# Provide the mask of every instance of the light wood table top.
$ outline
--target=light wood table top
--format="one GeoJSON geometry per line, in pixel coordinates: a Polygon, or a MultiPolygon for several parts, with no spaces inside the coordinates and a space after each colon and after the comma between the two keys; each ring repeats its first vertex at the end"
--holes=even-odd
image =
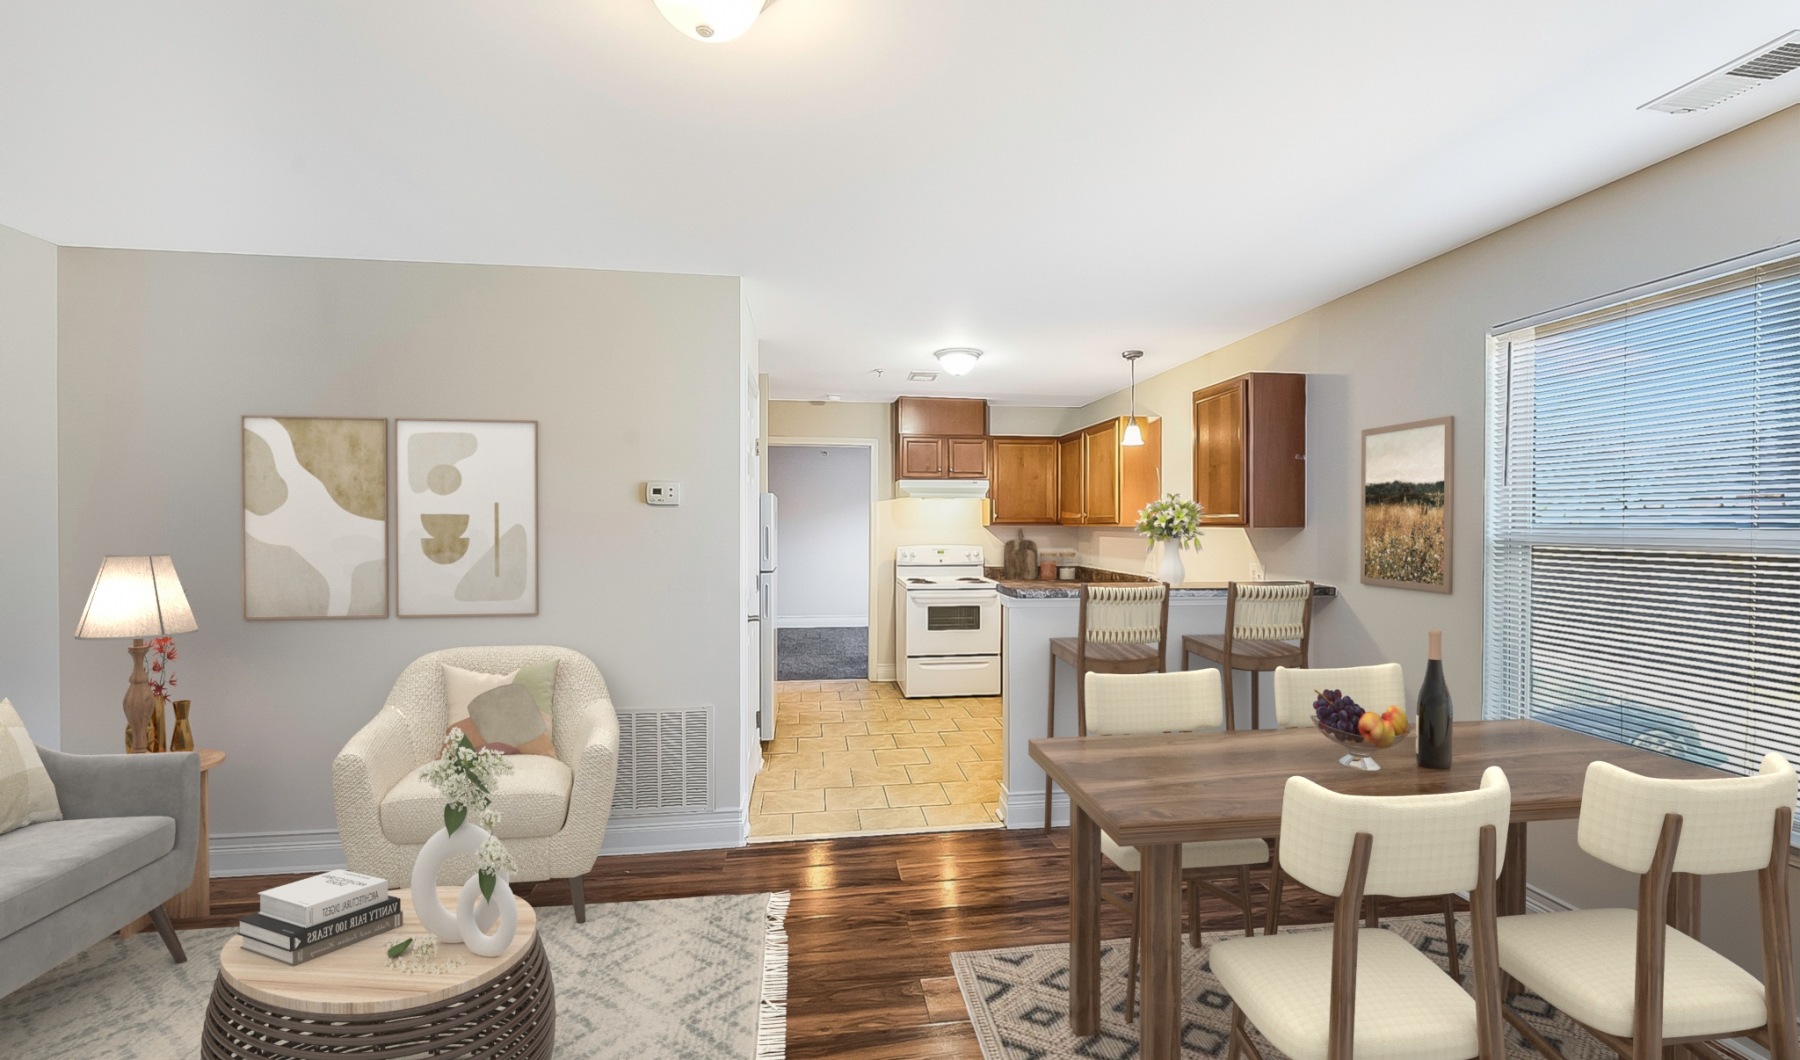
{"type": "Polygon", "coordinates": [[[1498,765],[1506,772],[1512,791],[1512,821],[1519,822],[1575,818],[1588,763],[1601,759],[1643,775],[1680,779],[1724,776],[1719,771],[1534,721],[1455,722],[1453,729],[1453,768],[1446,770],[1421,769],[1409,753],[1379,757],[1380,771],[1362,772],[1339,764],[1342,748],[1311,728],[1220,733],[1032,739],[1029,754],[1117,843],[1136,845],[1233,838],[1263,838],[1278,835],[1285,780],[1300,775],[1342,794],[1405,795],[1474,790],[1486,766],[1498,765]]]}
{"type": "MultiPolygon", "coordinates": [[[[408,889],[391,892],[402,901],[402,926],[294,966],[243,950],[237,937],[228,940],[220,954],[220,976],[255,1002],[289,1010],[321,1015],[367,1015],[406,1010],[436,1003],[471,991],[516,965],[537,934],[534,908],[515,895],[519,926],[510,947],[497,958],[476,957],[460,943],[439,942],[437,961],[461,961],[458,968],[444,973],[410,973],[391,968],[386,949],[408,937],[419,938],[428,933],[418,921],[408,889]]],[[[437,888],[444,907],[453,910],[460,887],[437,888]]]]}

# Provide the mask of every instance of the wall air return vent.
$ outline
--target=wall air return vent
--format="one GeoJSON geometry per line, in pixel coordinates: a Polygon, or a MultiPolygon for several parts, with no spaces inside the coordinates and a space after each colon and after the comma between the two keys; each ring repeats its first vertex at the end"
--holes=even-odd
{"type": "Polygon", "coordinates": [[[1707,109],[1800,67],[1800,30],[1779,38],[1736,60],[1643,105],[1638,109],[1680,114],[1707,109]]]}
{"type": "Polygon", "coordinates": [[[619,817],[706,811],[711,809],[709,710],[703,709],[619,711],[620,742],[612,812],[619,817]]]}

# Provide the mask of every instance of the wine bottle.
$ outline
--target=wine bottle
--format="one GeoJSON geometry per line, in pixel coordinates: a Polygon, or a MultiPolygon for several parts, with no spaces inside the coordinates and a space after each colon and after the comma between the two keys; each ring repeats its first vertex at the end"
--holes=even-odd
{"type": "Polygon", "coordinates": [[[1444,679],[1442,667],[1442,631],[1434,630],[1429,633],[1429,647],[1426,673],[1417,698],[1417,727],[1418,731],[1417,760],[1421,768],[1451,769],[1451,725],[1452,709],[1451,698],[1444,679]]]}

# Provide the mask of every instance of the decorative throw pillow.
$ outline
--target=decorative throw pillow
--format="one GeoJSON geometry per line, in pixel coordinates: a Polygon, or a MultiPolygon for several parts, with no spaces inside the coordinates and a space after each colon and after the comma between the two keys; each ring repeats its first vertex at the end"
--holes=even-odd
{"type": "Polygon", "coordinates": [[[501,675],[487,674],[443,664],[449,727],[463,732],[477,749],[492,744],[504,753],[556,755],[551,735],[552,720],[552,696],[557,660],[551,659],[501,675]],[[528,705],[536,718],[526,717],[523,712],[528,705]],[[490,693],[506,692],[489,699],[490,693]]]}
{"type": "Polygon", "coordinates": [[[0,835],[32,823],[61,820],[62,816],[52,782],[20,717],[8,700],[0,699],[0,835]]]}

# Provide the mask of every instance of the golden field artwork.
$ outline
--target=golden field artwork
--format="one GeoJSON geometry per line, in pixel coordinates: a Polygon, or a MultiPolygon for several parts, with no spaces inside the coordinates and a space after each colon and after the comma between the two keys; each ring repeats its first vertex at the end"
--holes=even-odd
{"type": "Polygon", "coordinates": [[[1361,576],[1364,583],[1448,593],[1450,586],[1450,515],[1451,420],[1447,418],[1364,431],[1364,453],[1361,576]]]}

